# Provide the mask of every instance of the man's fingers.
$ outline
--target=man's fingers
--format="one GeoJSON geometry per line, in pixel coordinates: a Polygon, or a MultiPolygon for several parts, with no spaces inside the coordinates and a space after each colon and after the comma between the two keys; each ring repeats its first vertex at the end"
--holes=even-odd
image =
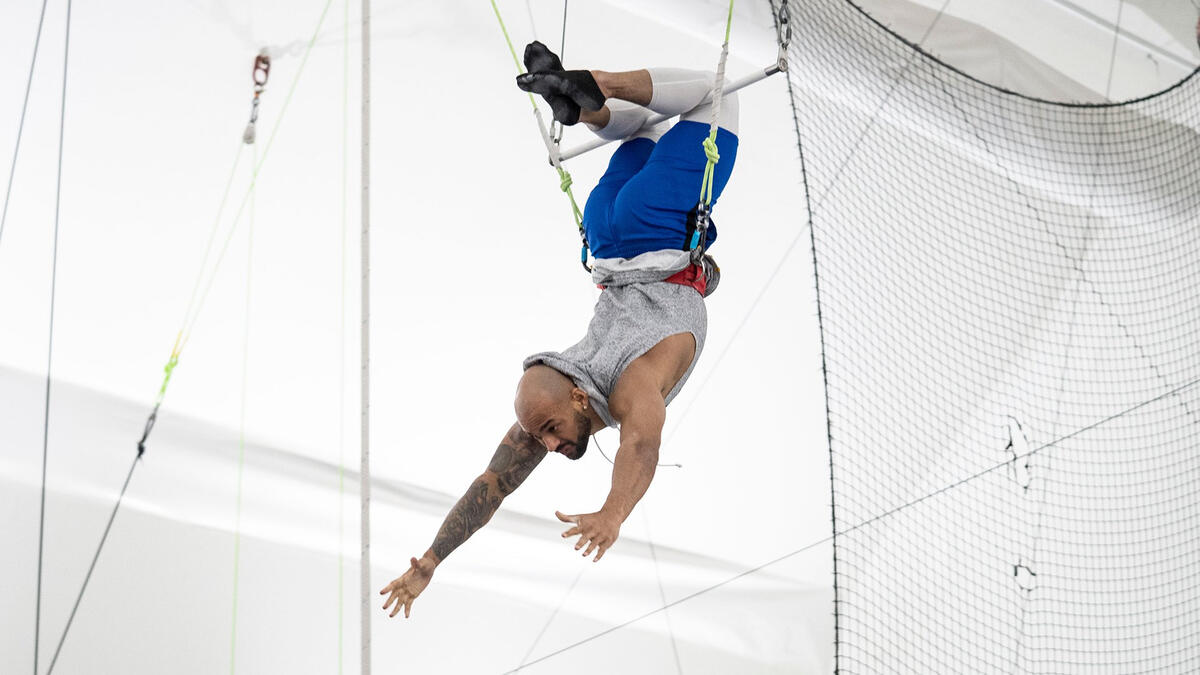
{"type": "Polygon", "coordinates": [[[397,592],[395,595],[395,604],[388,617],[394,617],[406,604],[411,604],[414,598],[410,595],[406,593],[404,594],[397,592]]]}
{"type": "Polygon", "coordinates": [[[587,543],[589,538],[585,535],[581,534],[575,546],[575,550],[579,550],[587,543]]]}
{"type": "Polygon", "coordinates": [[[578,521],[579,515],[567,515],[560,512],[556,510],[555,514],[561,522],[572,522],[578,524],[579,520],[578,521]]]}
{"type": "Polygon", "coordinates": [[[608,548],[608,546],[601,546],[593,562],[597,562],[601,559],[608,548]]]}
{"type": "Polygon", "coordinates": [[[597,548],[597,542],[593,540],[589,544],[587,548],[582,555],[583,557],[587,557],[591,554],[593,550],[597,548]]]}
{"type": "Polygon", "coordinates": [[[383,608],[388,609],[393,604],[397,604],[402,602],[401,599],[402,597],[400,588],[395,590],[391,592],[391,596],[388,597],[388,602],[384,603],[383,608]]]}
{"type": "Polygon", "coordinates": [[[578,525],[571,528],[564,532],[561,537],[566,538],[575,534],[580,534],[580,529],[578,525]]]}
{"type": "Polygon", "coordinates": [[[404,609],[404,614],[406,619],[410,617],[411,607],[416,598],[410,598],[406,604],[405,602],[404,609]]]}

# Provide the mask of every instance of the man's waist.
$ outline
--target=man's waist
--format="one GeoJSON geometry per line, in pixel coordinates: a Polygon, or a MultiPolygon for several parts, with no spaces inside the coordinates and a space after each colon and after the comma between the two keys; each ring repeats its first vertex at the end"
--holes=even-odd
{"type": "Polygon", "coordinates": [[[632,258],[598,258],[593,261],[592,281],[600,286],[617,286],[631,284],[664,281],[685,270],[692,265],[691,255],[689,251],[677,250],[659,250],[641,254],[632,258]]]}

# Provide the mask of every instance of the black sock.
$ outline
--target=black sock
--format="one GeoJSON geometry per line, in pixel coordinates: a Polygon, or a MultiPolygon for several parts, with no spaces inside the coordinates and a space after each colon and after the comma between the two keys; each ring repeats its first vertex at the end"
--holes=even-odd
{"type": "MultiPolygon", "coordinates": [[[[559,57],[537,40],[527,45],[524,52],[524,64],[527,70],[532,73],[542,73],[564,70],[559,57]]],[[[543,95],[543,97],[550,106],[555,120],[566,126],[577,124],[580,114],[580,106],[568,97],[561,94],[543,95]]]]}
{"type": "Polygon", "coordinates": [[[606,99],[591,73],[585,69],[540,73],[527,73],[517,77],[518,87],[525,91],[536,93],[545,96],[558,94],[567,96],[582,108],[592,111],[598,110],[603,106],[606,99]]]}
{"type": "Polygon", "coordinates": [[[524,64],[528,72],[539,73],[565,70],[558,56],[551,51],[543,44],[535,40],[527,45],[524,52],[524,64]]]}
{"type": "Polygon", "coordinates": [[[581,112],[581,107],[568,97],[560,95],[545,97],[551,108],[554,120],[565,126],[572,126],[578,122],[581,112]]]}

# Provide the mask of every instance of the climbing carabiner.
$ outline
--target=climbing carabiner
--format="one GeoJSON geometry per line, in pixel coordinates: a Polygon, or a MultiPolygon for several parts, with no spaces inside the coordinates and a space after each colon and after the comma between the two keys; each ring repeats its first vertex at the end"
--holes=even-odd
{"type": "Polygon", "coordinates": [[[786,0],[782,3],[778,13],[776,22],[778,49],[777,62],[777,67],[779,71],[786,72],[788,68],[787,53],[791,38],[791,28],[789,17],[788,3],[786,0]]]}
{"type": "Polygon", "coordinates": [[[254,83],[252,105],[249,121],[243,135],[243,143],[252,145],[256,139],[256,130],[260,101],[260,96],[264,90],[269,77],[271,59],[265,47],[255,58],[252,77],[254,83]]]}
{"type": "Polygon", "coordinates": [[[257,90],[261,91],[261,88],[265,86],[268,80],[271,61],[270,56],[264,51],[257,55],[255,59],[253,71],[253,80],[257,90]]]}

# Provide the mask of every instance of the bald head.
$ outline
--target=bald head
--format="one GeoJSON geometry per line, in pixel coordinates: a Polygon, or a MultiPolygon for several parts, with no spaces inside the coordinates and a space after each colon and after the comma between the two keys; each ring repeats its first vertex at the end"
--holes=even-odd
{"type": "Polygon", "coordinates": [[[544,365],[533,365],[525,371],[519,382],[514,403],[518,420],[524,420],[531,415],[561,406],[569,401],[575,386],[571,380],[557,370],[544,365]]]}
{"type": "Polygon", "coordinates": [[[558,370],[542,365],[535,365],[525,371],[518,385],[514,406],[518,423],[525,431],[539,440],[549,451],[561,453],[572,459],[578,459],[586,449],[591,423],[587,414],[588,395],[558,370]]]}

